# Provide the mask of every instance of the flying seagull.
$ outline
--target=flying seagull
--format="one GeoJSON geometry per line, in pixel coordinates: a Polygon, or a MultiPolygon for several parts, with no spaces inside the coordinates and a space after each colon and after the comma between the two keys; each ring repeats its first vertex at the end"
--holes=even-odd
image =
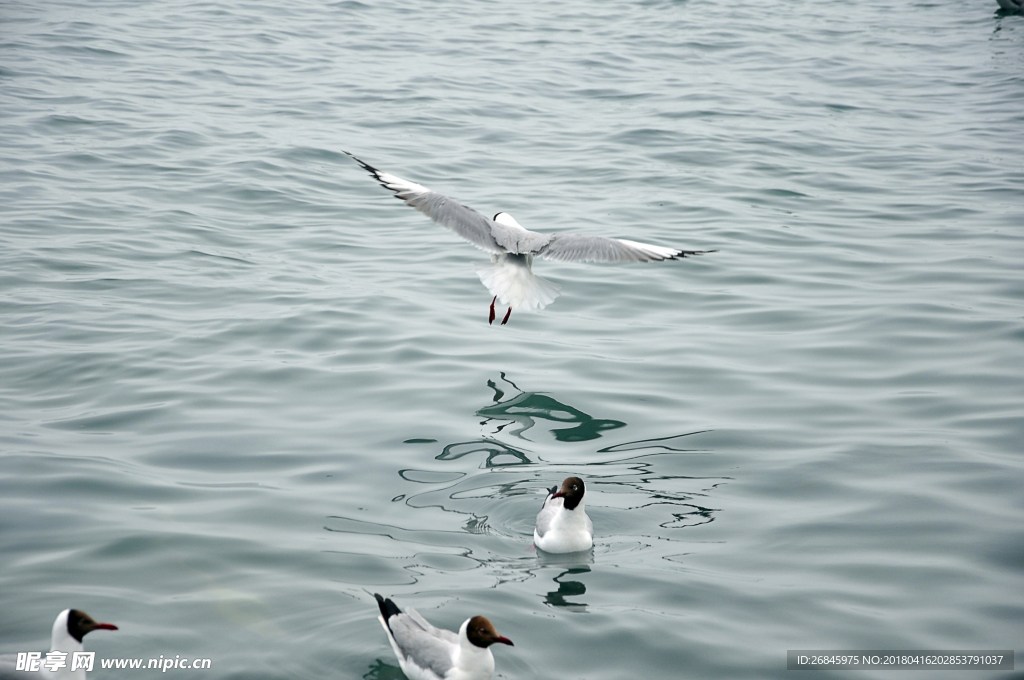
{"type": "Polygon", "coordinates": [[[50,650],[52,654],[41,653],[34,655],[34,660],[23,659],[19,667],[18,653],[0,655],[0,680],[13,680],[19,678],[48,678],[64,680],[86,680],[86,669],[75,666],[77,660],[74,654],[84,652],[83,637],[92,630],[118,630],[117,626],[109,623],[98,623],[87,614],[79,610],[65,609],[58,614],[52,627],[50,650]]]}
{"type": "Polygon", "coordinates": [[[534,545],[545,552],[554,553],[567,553],[588,550],[593,546],[593,523],[585,511],[585,498],[586,488],[583,480],[577,477],[569,477],[564,480],[560,489],[552,486],[549,490],[541,510],[537,517],[534,535],[534,545]]]}
{"type": "Polygon", "coordinates": [[[513,644],[510,640],[499,635],[489,620],[482,616],[475,616],[463,622],[458,633],[434,627],[411,607],[402,612],[392,600],[375,593],[380,612],[378,618],[386,633],[402,670],[410,680],[491,680],[494,670],[494,659],[489,646],[494,643],[513,644]]]}
{"type": "Polygon", "coordinates": [[[383,186],[394,192],[395,196],[481,249],[492,254],[492,263],[477,265],[478,277],[493,296],[489,311],[489,324],[495,320],[495,301],[509,308],[500,324],[507,323],[513,309],[532,311],[543,309],[559,295],[561,287],[533,274],[531,268],[535,256],[561,261],[640,262],[672,260],[716,251],[682,250],[621,239],[573,234],[545,234],[528,230],[517,223],[508,213],[500,212],[490,219],[473,209],[423,186],[377,169],[349,153],[345,152],[383,186]]]}

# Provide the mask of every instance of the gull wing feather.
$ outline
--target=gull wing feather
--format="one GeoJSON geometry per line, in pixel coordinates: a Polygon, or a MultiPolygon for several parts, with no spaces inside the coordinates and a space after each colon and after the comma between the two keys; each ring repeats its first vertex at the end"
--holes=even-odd
{"type": "Polygon", "coordinates": [[[553,234],[545,245],[536,251],[536,255],[548,259],[581,262],[587,261],[610,262],[642,262],[684,258],[689,255],[697,255],[716,251],[689,251],[641,243],[628,240],[594,236],[571,234],[553,234]]]}
{"type": "Polygon", "coordinates": [[[552,509],[546,508],[539,513],[537,517],[535,530],[537,535],[542,538],[551,530],[552,524],[555,514],[552,509]]]}
{"type": "Polygon", "coordinates": [[[438,628],[432,625],[413,608],[406,608],[404,612],[418,624],[422,628],[428,633],[457,645],[459,642],[458,634],[452,631],[438,628]]]}
{"type": "Polygon", "coordinates": [[[543,537],[551,529],[557,509],[562,508],[563,502],[561,498],[552,499],[552,495],[557,492],[558,486],[553,486],[548,490],[548,494],[540,511],[537,516],[536,523],[536,533],[539,537],[543,537]]]}
{"type": "Polygon", "coordinates": [[[436,633],[452,633],[448,631],[442,631],[430,625],[417,613],[407,608],[406,612],[390,617],[386,623],[404,659],[423,669],[428,669],[442,679],[453,666],[453,652],[457,645],[457,635],[454,641],[440,637],[436,633]]]}
{"type": "Polygon", "coordinates": [[[374,168],[351,154],[344,152],[376,179],[381,185],[395,193],[396,197],[425,214],[434,221],[451,230],[480,249],[497,254],[505,252],[495,239],[492,231],[495,226],[493,221],[477,211],[454,200],[420,185],[374,168]]]}

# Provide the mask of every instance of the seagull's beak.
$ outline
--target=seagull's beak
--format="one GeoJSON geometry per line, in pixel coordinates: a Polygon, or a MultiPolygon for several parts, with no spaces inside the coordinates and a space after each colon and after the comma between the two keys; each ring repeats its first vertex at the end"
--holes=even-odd
{"type": "Polygon", "coordinates": [[[513,642],[507,638],[502,636],[497,636],[494,641],[502,643],[510,646],[514,646],[513,642]]]}
{"type": "Polygon", "coordinates": [[[95,630],[103,629],[104,630],[118,630],[118,627],[116,625],[108,623],[96,623],[93,628],[95,630]]]}

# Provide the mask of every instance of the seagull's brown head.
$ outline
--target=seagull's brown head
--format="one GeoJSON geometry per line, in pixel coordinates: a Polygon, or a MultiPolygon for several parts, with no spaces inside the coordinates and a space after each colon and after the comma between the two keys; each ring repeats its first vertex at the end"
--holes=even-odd
{"type": "Polygon", "coordinates": [[[502,643],[510,646],[514,646],[511,640],[499,635],[493,625],[486,617],[480,616],[474,616],[468,623],[466,633],[470,642],[476,646],[482,648],[486,648],[495,643],[502,643]]]}
{"type": "Polygon", "coordinates": [[[564,498],[563,507],[568,510],[574,510],[583,500],[585,493],[585,485],[582,479],[575,477],[570,477],[565,479],[559,491],[552,495],[553,498],[564,498]]]}

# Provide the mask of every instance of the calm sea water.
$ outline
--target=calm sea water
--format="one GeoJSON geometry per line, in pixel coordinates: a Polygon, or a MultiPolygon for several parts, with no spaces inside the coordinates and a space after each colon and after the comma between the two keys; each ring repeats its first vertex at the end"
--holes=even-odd
{"type": "MultiPolygon", "coordinates": [[[[1001,13],[993,0],[910,2],[361,3],[129,2],[0,2],[0,652],[45,649],[53,616],[71,605],[122,628],[85,639],[99,657],[208,657],[213,669],[176,674],[204,678],[402,678],[377,620],[374,591],[449,627],[482,612],[517,646],[495,650],[499,678],[785,678],[786,649],[1024,649],[1024,275],[1024,16],[1001,13]],[[542,314],[515,314],[506,328],[486,324],[488,296],[472,269],[487,256],[393,199],[341,151],[492,213],[505,209],[530,229],[587,232],[719,253],[635,267],[536,263],[537,272],[562,286],[564,294],[542,314]],[[547,559],[528,549],[543,490],[572,473],[586,478],[597,545],[589,558],[547,559]]],[[[94,671],[93,677],[152,677],[155,671],[94,671]]],[[[896,678],[904,674],[858,671],[857,678],[896,678]]]]}

